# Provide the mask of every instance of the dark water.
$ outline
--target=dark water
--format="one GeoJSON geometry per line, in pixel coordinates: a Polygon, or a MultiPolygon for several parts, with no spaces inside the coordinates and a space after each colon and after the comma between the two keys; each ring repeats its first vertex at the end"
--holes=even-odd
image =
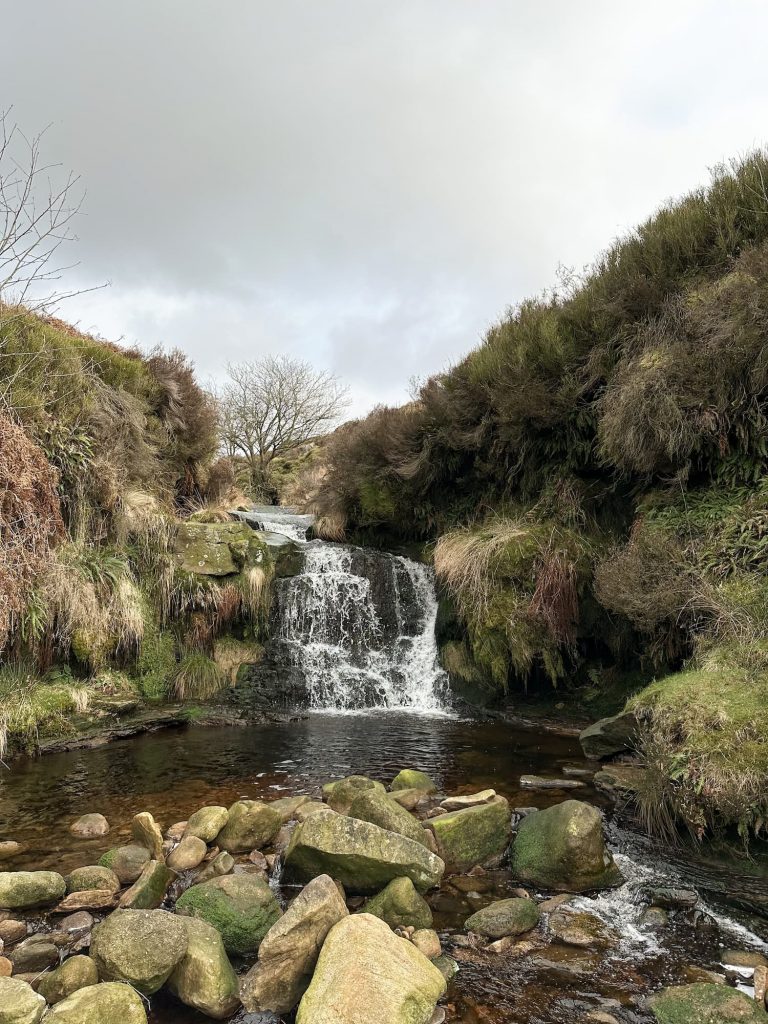
{"type": "MultiPolygon", "coordinates": [[[[100,748],[19,761],[0,774],[0,836],[24,843],[28,851],[8,868],[51,868],[66,873],[74,867],[95,862],[104,851],[127,838],[133,814],[150,809],[164,829],[205,804],[228,804],[239,797],[271,799],[294,793],[318,794],[322,782],[360,772],[387,783],[402,767],[417,767],[430,773],[443,791],[453,794],[491,787],[509,798],[512,806],[546,806],[564,799],[564,792],[520,790],[521,773],[561,778],[564,766],[587,767],[575,740],[513,728],[508,725],[394,713],[311,716],[301,721],[236,729],[186,729],[146,735],[100,748]],[[108,837],[86,841],[71,837],[67,826],[85,812],[105,813],[112,826],[108,837]]],[[[477,880],[469,893],[449,878],[429,897],[444,947],[456,957],[461,968],[446,997],[447,1020],[464,1024],[564,1024],[583,1021],[589,1011],[611,1012],[621,1024],[635,1024],[651,1020],[641,1001],[662,984],[686,981],[690,964],[720,970],[723,948],[759,948],[759,937],[739,929],[739,914],[724,907],[730,890],[748,883],[732,870],[711,871],[706,875],[707,903],[717,918],[705,929],[679,917],[656,939],[638,926],[644,883],[673,881],[696,882],[697,870],[665,859],[664,852],[610,822],[609,831],[628,884],[618,891],[582,902],[617,930],[622,940],[609,954],[553,945],[530,956],[518,959],[452,946],[451,936],[461,932],[466,917],[487,903],[510,894],[516,883],[504,869],[477,880]]],[[[151,1019],[158,1024],[191,1024],[205,1020],[164,995],[152,999],[151,1019]]],[[[601,805],[601,798],[586,778],[587,785],[573,794],[601,805]]],[[[762,931],[762,922],[748,921],[751,928],[762,931]]]]}

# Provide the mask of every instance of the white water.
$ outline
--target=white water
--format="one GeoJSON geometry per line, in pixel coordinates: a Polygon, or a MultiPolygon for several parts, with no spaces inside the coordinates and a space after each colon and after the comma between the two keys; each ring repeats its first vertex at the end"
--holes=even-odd
{"type": "Polygon", "coordinates": [[[303,544],[306,540],[307,532],[314,522],[314,515],[299,515],[289,508],[277,506],[255,506],[250,512],[244,512],[233,510],[231,514],[263,531],[278,533],[303,544]]]}

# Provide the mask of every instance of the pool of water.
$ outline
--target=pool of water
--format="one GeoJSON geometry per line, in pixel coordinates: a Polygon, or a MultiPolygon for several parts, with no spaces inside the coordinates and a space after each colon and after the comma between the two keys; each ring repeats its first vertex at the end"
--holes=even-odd
{"type": "MultiPolygon", "coordinates": [[[[240,797],[271,799],[290,794],[318,794],[321,783],[350,774],[365,774],[387,783],[403,766],[427,770],[443,791],[454,794],[492,787],[516,806],[546,806],[564,799],[565,792],[521,789],[521,774],[562,777],[563,767],[588,768],[575,739],[495,723],[387,712],[374,714],[314,714],[292,722],[237,728],[168,730],[90,749],[16,761],[0,772],[0,838],[16,839],[28,848],[12,868],[49,868],[63,872],[96,861],[103,852],[129,838],[131,816],[142,809],[151,811],[164,829],[205,804],[228,804],[240,797]],[[112,824],[108,837],[87,841],[73,838],[67,827],[86,812],[102,812],[112,824]]],[[[617,930],[622,941],[607,954],[552,946],[520,959],[452,945],[467,916],[487,903],[510,894],[516,883],[503,869],[476,880],[471,892],[449,878],[429,897],[444,946],[460,964],[446,1001],[448,1021],[470,1024],[572,1024],[594,1009],[610,1013],[622,1024],[651,1020],[641,1003],[645,995],[664,984],[686,981],[691,965],[719,970],[724,948],[766,949],[764,922],[729,907],[735,888],[751,884],[731,868],[703,873],[610,820],[610,810],[587,776],[575,795],[604,807],[609,813],[609,837],[628,881],[620,890],[581,902],[617,930]],[[677,882],[705,885],[708,916],[700,926],[679,916],[661,935],[647,932],[638,924],[645,884],[677,882]]],[[[151,1000],[151,1019],[158,1024],[191,1024],[205,1020],[164,995],[151,1000]]],[[[235,1021],[257,1021],[243,1013],[235,1021]]]]}

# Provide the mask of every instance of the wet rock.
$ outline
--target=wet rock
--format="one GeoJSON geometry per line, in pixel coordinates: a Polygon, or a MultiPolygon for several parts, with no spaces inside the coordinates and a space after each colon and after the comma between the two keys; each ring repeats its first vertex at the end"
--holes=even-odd
{"type": "Polygon", "coordinates": [[[166,841],[169,840],[176,842],[180,841],[185,834],[188,822],[184,821],[185,822],[178,822],[167,828],[163,834],[166,841]]]}
{"type": "Polygon", "coordinates": [[[421,802],[427,802],[427,796],[423,790],[413,788],[391,791],[389,794],[389,798],[397,803],[408,811],[414,811],[421,802]]]}
{"type": "Polygon", "coordinates": [[[390,785],[390,791],[414,789],[419,790],[426,794],[432,794],[437,792],[437,787],[431,778],[425,773],[421,771],[412,769],[404,769],[399,772],[390,785]]]}
{"type": "Polygon", "coordinates": [[[0,977],[10,977],[13,972],[13,964],[6,956],[0,956],[0,977]]]}
{"type": "Polygon", "coordinates": [[[506,936],[487,944],[486,951],[494,953],[498,955],[521,957],[531,952],[535,949],[541,947],[541,942],[535,942],[527,939],[521,940],[514,936],[506,936]]]}
{"type": "Polygon", "coordinates": [[[309,988],[300,1002],[296,1024],[401,1024],[414,1024],[429,1020],[437,1001],[447,988],[444,976],[411,943],[396,936],[382,921],[367,913],[345,918],[334,926],[327,936],[309,988]]]}
{"type": "Polygon", "coordinates": [[[645,909],[638,920],[640,927],[648,931],[660,931],[667,927],[669,920],[669,916],[667,912],[663,907],[652,906],[645,909]]]}
{"type": "Polygon", "coordinates": [[[0,939],[7,947],[25,938],[27,934],[27,926],[25,922],[13,919],[9,919],[0,922],[0,939]]]}
{"type": "Polygon", "coordinates": [[[491,939],[498,939],[508,936],[521,934],[534,928],[539,920],[540,912],[537,904],[533,900],[515,897],[497,901],[471,915],[465,922],[465,929],[491,939]]]}
{"type": "Polygon", "coordinates": [[[261,547],[254,533],[246,523],[227,522],[221,523],[203,523],[186,521],[178,526],[175,542],[176,563],[184,570],[201,575],[214,576],[226,576],[238,573],[248,555],[252,543],[261,547]]]}
{"type": "Polygon", "coordinates": [[[216,846],[230,853],[246,853],[253,849],[262,848],[274,838],[282,825],[281,814],[262,801],[242,800],[233,804],[229,809],[227,822],[216,838],[216,846]]]}
{"type": "Polygon", "coordinates": [[[56,906],[56,913],[70,914],[79,911],[102,910],[114,907],[117,901],[115,892],[111,890],[82,890],[70,894],[56,906]]]}
{"type": "Polygon", "coordinates": [[[249,861],[259,870],[263,870],[266,874],[269,870],[269,865],[265,856],[260,850],[253,850],[248,856],[249,861]]]}
{"type": "Polygon", "coordinates": [[[220,877],[229,874],[233,871],[235,864],[234,858],[227,851],[222,851],[195,876],[195,885],[204,882],[216,877],[220,877]]]}
{"type": "Polygon", "coordinates": [[[708,1022],[715,1024],[730,1024],[734,1022],[765,1024],[765,1010],[744,994],[720,984],[697,983],[690,985],[668,988],[648,999],[649,1006],[659,1024],[704,1024],[708,1022]]]}
{"type": "Polygon", "coordinates": [[[620,937],[593,914],[565,906],[557,909],[550,915],[547,923],[550,931],[560,942],[574,946],[601,949],[606,949],[619,945],[620,937]]]}
{"type": "Polygon", "coordinates": [[[599,968],[601,961],[601,955],[596,952],[577,948],[552,944],[544,949],[540,950],[533,955],[529,962],[536,970],[544,970],[570,978],[587,979],[591,980],[599,968]]]}
{"type": "Polygon", "coordinates": [[[242,981],[241,998],[246,1009],[286,1013],[296,1006],[309,985],[321,948],[330,929],[349,913],[334,881],[328,875],[321,875],[311,881],[296,898],[286,912],[272,927],[264,938],[259,951],[259,960],[242,981]]]}
{"type": "Polygon", "coordinates": [[[442,949],[439,937],[436,931],[431,928],[417,928],[411,936],[412,943],[429,959],[433,961],[437,958],[442,955],[442,949]]]}
{"type": "Polygon", "coordinates": [[[428,1024],[443,1024],[446,1020],[446,1012],[441,1006],[437,1006],[429,1019],[428,1024]]]}
{"type": "Polygon", "coordinates": [[[94,838],[104,836],[109,832],[110,828],[108,821],[102,814],[96,813],[89,813],[81,817],[71,825],[69,831],[74,835],[83,838],[94,838]]]}
{"type": "Polygon", "coordinates": [[[25,909],[55,903],[65,895],[66,883],[60,874],[50,871],[23,871],[19,872],[0,872],[0,909],[15,910],[25,909]]]}
{"type": "Polygon", "coordinates": [[[94,919],[92,915],[85,911],[80,911],[72,914],[66,917],[59,922],[60,929],[71,935],[76,935],[86,933],[93,927],[94,919]]]}
{"type": "Polygon", "coordinates": [[[299,808],[311,802],[310,796],[302,795],[300,796],[286,797],[270,802],[269,806],[280,813],[283,824],[294,819],[299,808]]]}
{"type": "Polygon", "coordinates": [[[697,965],[686,965],[683,969],[682,975],[686,982],[691,983],[703,983],[726,984],[726,980],[725,975],[705,969],[697,965]]]}
{"type": "Polygon", "coordinates": [[[721,963],[731,966],[742,968],[755,968],[768,966],[768,959],[762,954],[753,950],[741,950],[727,949],[722,951],[721,956],[721,963]]]}
{"type": "Polygon", "coordinates": [[[252,874],[222,876],[191,887],[177,900],[176,909],[178,913],[200,919],[213,926],[221,935],[228,954],[248,956],[256,953],[263,938],[281,914],[279,905],[267,882],[260,875],[252,874]]]}
{"type": "Polygon", "coordinates": [[[355,798],[365,791],[375,791],[385,795],[385,788],[381,783],[364,776],[351,776],[323,787],[324,797],[328,806],[339,814],[348,814],[351,805],[355,798]]]}
{"type": "Polygon", "coordinates": [[[44,936],[31,936],[16,946],[8,955],[13,965],[14,974],[32,974],[39,973],[59,964],[59,951],[56,945],[46,940],[44,936]]]}
{"type": "Polygon", "coordinates": [[[370,822],[391,832],[395,832],[423,845],[427,845],[424,828],[411,814],[387,795],[374,790],[368,790],[361,793],[352,801],[348,813],[350,817],[370,822]]]}
{"type": "Polygon", "coordinates": [[[454,811],[491,802],[497,794],[494,789],[486,789],[473,794],[469,794],[449,797],[441,802],[440,807],[446,811],[454,811]]]}
{"type": "Polygon", "coordinates": [[[452,888],[464,893],[479,893],[481,894],[492,891],[494,884],[492,880],[486,877],[465,875],[455,875],[450,878],[450,884],[452,888]]]}
{"type": "Polygon", "coordinates": [[[164,860],[162,833],[152,814],[148,812],[140,812],[133,817],[131,829],[132,837],[135,843],[146,848],[149,852],[152,859],[160,862],[164,860]]]}
{"type": "Polygon", "coordinates": [[[583,788],[586,783],[573,779],[553,779],[532,775],[522,775],[520,778],[520,784],[522,788],[542,790],[556,789],[561,790],[583,788]]]}
{"type": "Polygon", "coordinates": [[[508,803],[504,797],[496,796],[490,802],[461,810],[448,812],[429,819],[426,825],[433,833],[437,842],[440,857],[451,867],[460,871],[487,862],[502,855],[508,843],[511,829],[511,817],[508,803]]]}
{"type": "Polygon", "coordinates": [[[147,1017],[141,997],[126,984],[106,983],[82,988],[54,1006],[45,1017],[45,1024],[147,1024],[147,1017]]]}
{"type": "Polygon", "coordinates": [[[579,742],[586,757],[601,759],[633,750],[636,742],[638,722],[633,712],[626,712],[599,720],[583,730],[579,736],[579,742]]]}
{"type": "Polygon", "coordinates": [[[593,776],[595,771],[594,768],[587,768],[576,766],[563,766],[562,773],[567,776],[576,777],[589,777],[593,776]]]}
{"type": "Polygon", "coordinates": [[[150,854],[145,846],[135,843],[113,849],[104,854],[98,863],[111,869],[119,879],[121,885],[131,885],[137,880],[150,860],[150,854]]]}
{"type": "Polygon", "coordinates": [[[374,824],[334,813],[313,814],[295,829],[285,856],[285,872],[287,878],[305,882],[321,874],[328,874],[354,893],[372,893],[378,891],[394,878],[409,877],[421,892],[439,883],[444,870],[444,862],[421,845],[405,837],[385,830],[374,824]]]}
{"type": "Polygon", "coordinates": [[[429,929],[432,924],[432,912],[428,904],[419,894],[410,878],[400,877],[390,882],[382,891],[367,901],[362,909],[364,913],[373,915],[387,923],[392,928],[412,926],[417,929],[429,929]]]}
{"type": "Polygon", "coordinates": [[[65,877],[67,894],[91,890],[102,890],[117,893],[121,886],[120,881],[116,874],[110,869],[101,865],[95,865],[78,868],[65,877]]]}
{"type": "Polygon", "coordinates": [[[518,879],[551,889],[572,892],[581,892],[621,884],[622,875],[605,846],[601,815],[595,807],[580,801],[569,800],[526,817],[520,824],[511,849],[511,868],[518,879]]]}
{"type": "Polygon", "coordinates": [[[186,835],[167,858],[167,864],[170,869],[176,872],[181,872],[191,870],[199,866],[207,855],[207,846],[203,840],[192,835],[186,835]]]}
{"type": "Polygon", "coordinates": [[[635,765],[609,764],[604,767],[594,775],[593,783],[596,788],[615,800],[621,799],[626,801],[632,799],[641,788],[645,779],[646,769],[635,765]]]}
{"type": "Polygon", "coordinates": [[[38,992],[43,995],[49,1005],[53,1005],[60,1002],[80,989],[97,984],[99,979],[96,965],[90,957],[79,955],[66,960],[57,969],[46,974],[41,978],[37,988],[38,992]]]}
{"type": "Polygon", "coordinates": [[[442,954],[432,960],[433,965],[439,970],[446,982],[448,982],[458,973],[459,969],[457,962],[451,957],[445,954],[442,954]]]}
{"type": "Polygon", "coordinates": [[[203,921],[192,918],[182,918],[187,931],[188,943],[186,954],[168,979],[168,988],[185,1004],[219,1021],[232,1015],[240,1004],[238,979],[227,956],[221,936],[215,928],[203,921]]]}
{"type": "Polygon", "coordinates": [[[160,910],[117,910],[93,929],[90,954],[96,965],[101,979],[105,981],[124,981],[136,988],[141,993],[148,996],[159,990],[186,954],[188,943],[187,931],[184,922],[173,914],[160,910]]]}
{"type": "Polygon", "coordinates": [[[573,894],[563,893],[545,900],[539,904],[540,912],[550,914],[558,908],[574,899],[573,894]]]}
{"type": "Polygon", "coordinates": [[[45,999],[36,993],[26,982],[17,979],[0,977],[0,1024],[38,1024],[46,1007],[45,999]]]}
{"type": "Polygon", "coordinates": [[[317,801],[310,801],[307,803],[299,806],[294,814],[299,823],[304,821],[313,814],[320,812],[327,812],[329,809],[327,804],[317,801]]]}
{"type": "Polygon", "coordinates": [[[207,844],[213,842],[228,822],[229,814],[227,809],[221,806],[205,806],[193,814],[188,821],[183,835],[198,838],[207,844]]]}
{"type": "Polygon", "coordinates": [[[648,890],[648,896],[652,905],[666,909],[683,910],[692,910],[698,905],[698,895],[695,890],[671,887],[653,887],[648,890]]]}
{"type": "Polygon", "coordinates": [[[137,880],[122,896],[119,902],[120,908],[126,910],[152,910],[160,907],[171,884],[177,877],[175,872],[169,869],[165,864],[152,859],[146,866],[137,880]]]}
{"type": "Polygon", "coordinates": [[[22,844],[14,841],[7,840],[0,842],[0,862],[4,862],[17,856],[24,852],[25,848],[22,844]]]}

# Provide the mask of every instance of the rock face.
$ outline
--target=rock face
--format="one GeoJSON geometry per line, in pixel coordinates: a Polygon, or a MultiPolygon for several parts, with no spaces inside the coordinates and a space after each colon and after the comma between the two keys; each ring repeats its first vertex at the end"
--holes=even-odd
{"type": "Polygon", "coordinates": [[[105,981],[126,981],[144,995],[152,995],[162,986],[186,954],[188,939],[184,922],[172,914],[159,910],[142,911],[117,910],[93,929],[90,954],[96,965],[101,979],[105,981]]]}
{"type": "Polygon", "coordinates": [[[225,576],[238,573],[246,561],[259,561],[258,555],[264,546],[246,523],[211,523],[185,522],[179,526],[174,546],[178,566],[184,570],[202,575],[225,576]]]}
{"type": "Polygon", "coordinates": [[[227,808],[219,806],[206,806],[197,811],[189,818],[183,836],[190,836],[198,838],[207,844],[213,842],[227,823],[229,815],[227,808]]]}
{"type": "Polygon", "coordinates": [[[111,869],[98,865],[77,868],[65,878],[67,894],[91,890],[106,890],[116,893],[121,887],[120,881],[115,873],[111,869]]]}
{"type": "Polygon", "coordinates": [[[333,927],[326,938],[312,981],[299,1006],[296,1024],[395,1024],[427,1024],[446,985],[443,976],[412,943],[395,935],[385,923],[367,913],[345,918],[333,927]]]}
{"type": "Polygon", "coordinates": [[[283,1014],[294,1008],[309,985],[321,949],[330,929],[349,914],[337,886],[328,875],[320,875],[309,883],[296,898],[286,912],[272,927],[263,940],[259,952],[259,961],[244,978],[241,987],[241,1000],[248,1011],[272,1011],[283,1014]]]}
{"type": "Polygon", "coordinates": [[[440,855],[448,866],[460,871],[502,855],[509,841],[511,825],[511,815],[507,799],[497,795],[490,802],[447,813],[428,819],[426,825],[434,833],[440,855]]]}
{"type": "Polygon", "coordinates": [[[0,909],[17,910],[42,906],[57,902],[66,894],[66,884],[64,878],[58,873],[50,871],[39,871],[29,872],[0,872],[0,909]]]}
{"type": "Polygon", "coordinates": [[[370,822],[391,832],[395,832],[426,846],[427,842],[424,828],[408,811],[388,796],[375,790],[362,791],[353,801],[348,812],[349,816],[361,820],[370,822]]]}
{"type": "Polygon", "coordinates": [[[240,1005],[238,979],[227,956],[221,936],[215,928],[201,920],[184,917],[183,922],[187,932],[188,942],[187,953],[168,979],[168,987],[184,1004],[200,1011],[208,1016],[218,1020],[231,1016],[240,1005]]]}
{"type": "Polygon", "coordinates": [[[280,813],[261,801],[243,800],[233,804],[229,809],[227,822],[216,837],[216,844],[222,849],[230,853],[243,853],[263,847],[273,839],[282,825],[282,818],[280,813]]]}
{"type": "Polygon", "coordinates": [[[605,846],[601,815],[594,806],[575,800],[570,800],[526,816],[519,825],[517,835],[511,849],[511,865],[517,879],[559,891],[580,892],[621,884],[622,875],[605,846]]]}
{"type": "Polygon", "coordinates": [[[386,922],[391,928],[408,927],[419,929],[432,928],[432,912],[428,904],[419,894],[410,878],[402,877],[393,880],[379,893],[366,902],[362,911],[386,922]]]}
{"type": "Polygon", "coordinates": [[[174,871],[170,870],[165,864],[152,859],[146,866],[137,880],[123,895],[120,900],[119,905],[122,909],[139,910],[151,910],[160,907],[170,885],[177,877],[174,871]]]}
{"type": "Polygon", "coordinates": [[[596,759],[600,759],[633,750],[636,742],[638,723],[636,716],[631,711],[600,720],[587,727],[579,736],[579,741],[585,756],[596,759]]]}
{"type": "Polygon", "coordinates": [[[267,882],[258,874],[224,875],[191,887],[177,901],[176,908],[179,913],[197,918],[213,926],[221,935],[225,948],[229,954],[248,956],[256,953],[263,938],[281,914],[279,905],[267,882]]]}
{"type": "Polygon", "coordinates": [[[765,1024],[766,1017],[765,1012],[756,1002],[745,995],[722,984],[698,983],[666,989],[649,1000],[649,1004],[659,1024],[729,1024],[734,1021],[746,1024],[765,1024]]]}
{"type": "Polygon", "coordinates": [[[131,885],[138,879],[150,859],[150,853],[144,846],[137,844],[131,844],[108,851],[99,861],[99,865],[110,868],[115,874],[123,885],[131,885]]]}
{"type": "Polygon", "coordinates": [[[52,1008],[46,1016],[46,1024],[147,1024],[147,1019],[141,997],[126,984],[114,983],[105,983],[82,988],[52,1008]]]}
{"type": "Polygon", "coordinates": [[[70,832],[74,835],[84,838],[89,838],[100,837],[109,833],[109,824],[106,818],[102,815],[98,813],[85,814],[70,826],[70,832]]]}
{"type": "Polygon", "coordinates": [[[412,769],[404,769],[394,778],[390,786],[391,791],[410,789],[417,789],[426,794],[432,794],[437,792],[437,787],[430,777],[425,773],[421,771],[412,769]]]}
{"type": "Polygon", "coordinates": [[[351,776],[323,787],[324,795],[329,807],[340,814],[348,814],[350,806],[356,798],[364,792],[377,792],[385,795],[385,789],[382,784],[365,776],[351,776]]]}
{"type": "Polygon", "coordinates": [[[27,983],[17,979],[0,977],[0,1024],[38,1024],[46,1007],[45,999],[36,993],[27,983]]]}
{"type": "Polygon", "coordinates": [[[350,890],[363,894],[374,893],[399,876],[408,877],[421,892],[439,884],[445,866],[442,860],[414,841],[373,824],[339,814],[325,812],[312,815],[294,830],[285,858],[286,876],[305,882],[321,874],[329,874],[350,890]]]}
{"type": "Polygon", "coordinates": [[[40,980],[38,986],[39,993],[44,996],[48,1004],[53,1005],[62,1001],[80,989],[98,984],[98,971],[94,962],[90,957],[79,955],[70,958],[55,970],[44,975],[40,980]]]}
{"type": "Polygon", "coordinates": [[[531,930],[539,922],[540,914],[538,906],[533,900],[516,897],[497,901],[471,915],[465,922],[466,929],[491,939],[499,939],[507,936],[518,935],[531,930]]]}

